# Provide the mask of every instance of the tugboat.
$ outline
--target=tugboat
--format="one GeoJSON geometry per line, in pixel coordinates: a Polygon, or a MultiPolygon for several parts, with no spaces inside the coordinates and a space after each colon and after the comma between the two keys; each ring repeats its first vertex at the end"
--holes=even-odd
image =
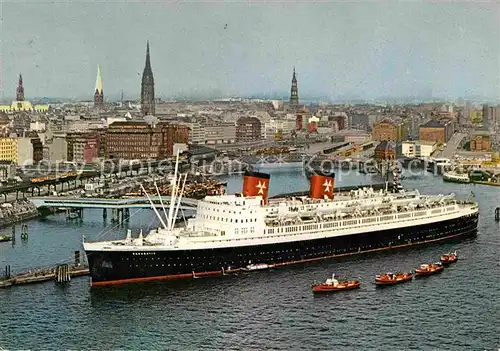
{"type": "Polygon", "coordinates": [[[327,279],[324,283],[313,283],[312,288],[313,293],[324,293],[356,289],[360,287],[360,281],[346,281],[340,282],[335,279],[335,274],[332,274],[332,278],[327,279]]]}
{"type": "Polygon", "coordinates": [[[12,240],[13,239],[9,236],[0,236],[0,242],[8,242],[12,240]]]}
{"type": "Polygon", "coordinates": [[[441,256],[440,260],[443,265],[449,265],[449,264],[457,262],[458,258],[456,251],[454,252],[448,253],[441,256]]]}
{"type": "Polygon", "coordinates": [[[249,272],[254,271],[267,270],[271,268],[271,266],[267,264],[263,263],[258,263],[260,264],[250,264],[243,268],[240,269],[243,271],[249,272]]]}
{"type": "Polygon", "coordinates": [[[377,275],[375,279],[375,284],[378,285],[384,286],[385,285],[392,285],[407,282],[413,279],[413,274],[412,272],[404,273],[398,272],[394,274],[393,273],[389,273],[377,275]]]}
{"type": "Polygon", "coordinates": [[[415,270],[415,276],[417,277],[422,276],[426,276],[431,275],[442,272],[444,270],[444,266],[439,262],[438,263],[430,264],[424,264],[420,265],[420,267],[415,270]]]}

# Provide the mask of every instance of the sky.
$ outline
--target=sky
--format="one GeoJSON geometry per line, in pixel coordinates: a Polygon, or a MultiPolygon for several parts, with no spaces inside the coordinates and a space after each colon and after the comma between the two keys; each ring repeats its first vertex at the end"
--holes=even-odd
{"type": "Polygon", "coordinates": [[[145,59],[146,40],[149,40],[156,96],[166,99],[265,95],[289,99],[293,66],[297,69],[299,97],[326,97],[333,100],[345,97],[367,99],[386,97],[467,97],[471,96],[500,97],[500,2],[401,3],[389,1],[355,3],[346,1],[295,2],[209,1],[202,2],[81,0],[45,1],[0,0],[0,99],[14,98],[19,72],[23,75],[26,99],[35,97],[92,99],[98,63],[101,67],[105,99],[118,99],[122,90],[126,100],[140,97],[141,77],[145,59]]]}

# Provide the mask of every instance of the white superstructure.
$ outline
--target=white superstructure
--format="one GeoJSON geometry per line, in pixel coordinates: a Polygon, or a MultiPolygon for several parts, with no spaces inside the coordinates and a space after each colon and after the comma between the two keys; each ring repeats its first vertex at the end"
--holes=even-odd
{"type": "Polygon", "coordinates": [[[195,218],[189,219],[184,226],[176,228],[172,226],[153,230],[145,238],[131,239],[130,231],[125,240],[94,243],[84,243],[86,250],[122,251],[131,250],[184,250],[273,244],[284,242],[300,241],[402,228],[450,220],[479,212],[477,203],[456,200],[454,195],[421,195],[418,191],[390,193],[384,191],[374,192],[371,188],[367,188],[336,195],[334,200],[326,199],[322,200],[303,197],[270,200],[269,204],[263,205],[261,196],[245,197],[234,195],[208,196],[203,200],[199,201],[195,218]]]}

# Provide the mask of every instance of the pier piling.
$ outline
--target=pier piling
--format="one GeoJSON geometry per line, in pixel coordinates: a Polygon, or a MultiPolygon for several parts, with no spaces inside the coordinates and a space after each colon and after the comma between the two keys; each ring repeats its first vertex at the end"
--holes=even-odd
{"type": "Polygon", "coordinates": [[[67,264],[62,264],[64,265],[58,265],[56,268],[56,282],[59,283],[69,282],[71,280],[71,276],[69,270],[69,268],[67,264]]]}
{"type": "Polygon", "coordinates": [[[16,230],[15,226],[16,225],[12,226],[12,243],[13,247],[15,245],[16,237],[16,230]]]}
{"type": "Polygon", "coordinates": [[[495,210],[495,221],[499,222],[500,220],[500,207],[497,207],[495,210]]]}
{"type": "Polygon", "coordinates": [[[28,240],[28,228],[27,224],[23,224],[22,226],[21,233],[21,239],[24,240],[28,240]]]}
{"type": "Polygon", "coordinates": [[[80,265],[80,251],[76,250],[74,253],[74,263],[75,267],[81,266],[80,265]]]}
{"type": "Polygon", "coordinates": [[[107,210],[105,207],[103,210],[103,219],[106,220],[107,218],[107,210]]]}

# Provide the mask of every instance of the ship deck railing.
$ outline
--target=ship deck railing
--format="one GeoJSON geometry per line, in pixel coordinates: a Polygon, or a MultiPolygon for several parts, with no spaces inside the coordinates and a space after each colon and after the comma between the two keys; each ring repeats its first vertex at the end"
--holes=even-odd
{"type": "MultiPolygon", "coordinates": [[[[458,201],[452,199],[451,201],[442,203],[432,203],[427,206],[416,207],[416,208],[407,210],[399,208],[395,211],[390,208],[386,208],[382,210],[377,209],[377,213],[369,214],[356,214],[353,212],[337,214],[334,213],[318,215],[314,218],[317,220],[313,223],[318,223],[341,222],[346,220],[361,219],[359,220],[377,218],[392,215],[409,214],[414,213],[419,215],[414,215],[411,217],[422,217],[427,214],[427,212],[420,214],[424,211],[440,208],[445,208],[452,205],[458,205],[458,201]],[[323,218],[325,217],[332,217],[330,218],[323,218]]],[[[292,222],[288,221],[288,222],[273,219],[266,221],[266,225],[273,228],[276,227],[306,224],[304,225],[311,224],[310,222],[306,223],[299,220],[292,222]]],[[[445,210],[444,214],[451,213],[446,211],[445,210]]],[[[394,219],[388,220],[393,222],[394,219]]],[[[442,211],[439,215],[443,215],[442,211]]],[[[469,202],[469,205],[474,204],[469,202]]],[[[386,222],[385,220],[379,222],[386,222]]]]}

